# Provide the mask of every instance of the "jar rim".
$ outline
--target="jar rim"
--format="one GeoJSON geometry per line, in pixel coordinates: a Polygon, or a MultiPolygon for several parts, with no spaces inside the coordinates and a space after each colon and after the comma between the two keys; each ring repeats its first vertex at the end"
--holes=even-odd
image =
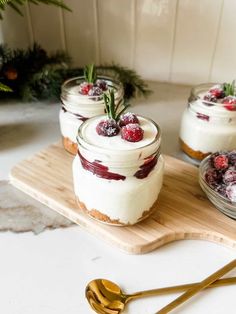
{"type": "MultiPolygon", "coordinates": [[[[75,83],[77,82],[75,81],[81,81],[77,83],[82,83],[82,80],[86,80],[84,76],[75,76],[64,81],[64,82],[61,86],[61,94],[63,95],[64,93],[69,96],[74,96],[84,99],[89,97],[91,99],[97,99],[97,98],[102,96],[103,95],[97,96],[91,96],[79,94],[80,93],[71,90],[71,87],[77,86],[80,84],[74,84],[73,86],[69,86],[70,84],[75,83]]],[[[98,75],[97,78],[98,79],[102,79],[106,81],[106,83],[115,89],[115,93],[116,93],[120,90],[123,90],[123,84],[119,81],[111,77],[107,76],[98,75]]]]}
{"type": "MultiPolygon", "coordinates": [[[[198,94],[202,93],[206,93],[212,87],[216,85],[220,85],[223,83],[216,83],[213,82],[209,83],[204,83],[196,85],[192,87],[190,96],[189,101],[190,103],[192,99],[192,98],[196,100],[200,100],[207,106],[213,106],[221,108],[225,106],[225,104],[217,102],[206,100],[199,96],[201,95],[198,94]]],[[[233,105],[235,108],[236,111],[236,105],[233,105]]],[[[233,109],[232,111],[234,111],[233,109]]]]}
{"type": "MultiPolygon", "coordinates": [[[[161,140],[161,131],[160,127],[156,122],[149,118],[141,115],[137,116],[145,119],[152,123],[155,127],[157,131],[157,133],[154,139],[149,143],[143,146],[124,150],[120,149],[114,150],[115,149],[102,148],[102,147],[98,145],[92,144],[85,140],[82,134],[83,129],[93,118],[93,120],[98,118],[99,117],[104,117],[104,113],[103,115],[99,115],[88,119],[81,124],[78,130],[77,141],[78,145],[81,145],[83,148],[88,149],[95,150],[96,152],[100,152],[106,150],[110,153],[114,152],[114,154],[116,154],[125,155],[128,151],[128,153],[133,152],[138,152],[150,147],[161,140]],[[79,140],[81,139],[82,141],[79,140]]],[[[158,148],[160,147],[160,143],[159,142],[158,148]]]]}

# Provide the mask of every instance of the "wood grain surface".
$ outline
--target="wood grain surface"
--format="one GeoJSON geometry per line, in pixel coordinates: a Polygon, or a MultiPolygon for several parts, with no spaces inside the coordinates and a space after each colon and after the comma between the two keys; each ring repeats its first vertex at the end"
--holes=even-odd
{"type": "Polygon", "coordinates": [[[19,163],[12,169],[10,177],[11,183],[18,188],[76,223],[97,237],[128,253],[135,254],[142,254],[153,250],[169,242],[182,239],[203,239],[219,243],[228,246],[236,248],[236,221],[229,218],[221,213],[210,203],[198,184],[198,168],[169,156],[164,156],[165,160],[165,169],[164,184],[157,203],[156,210],[152,216],[142,222],[133,226],[121,227],[109,226],[94,220],[82,213],[77,207],[73,190],[72,175],[72,166],[73,157],[64,151],[61,145],[57,143],[38,153],[32,157],[19,163]]]}

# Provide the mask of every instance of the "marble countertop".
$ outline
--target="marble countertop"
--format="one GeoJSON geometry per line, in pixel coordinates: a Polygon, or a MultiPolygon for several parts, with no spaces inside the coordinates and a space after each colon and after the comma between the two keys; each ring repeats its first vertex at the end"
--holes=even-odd
{"type": "MultiPolygon", "coordinates": [[[[0,312],[6,314],[89,314],[94,312],[90,309],[84,296],[84,290],[87,283],[92,279],[97,277],[110,279],[120,284],[124,291],[131,292],[139,290],[199,281],[235,257],[236,251],[210,242],[195,240],[185,240],[169,244],[150,253],[143,255],[127,255],[112,247],[100,241],[77,226],[72,225],[66,228],[60,228],[53,230],[47,230],[37,235],[31,232],[20,233],[8,232],[0,232],[0,293],[1,297],[0,312]]],[[[28,157],[53,142],[57,141],[60,136],[58,120],[59,104],[6,102],[0,104],[0,180],[7,180],[10,169],[19,161],[28,157]]],[[[186,105],[186,101],[190,91],[190,87],[165,84],[161,83],[149,83],[154,92],[147,100],[139,99],[135,101],[133,111],[151,117],[159,123],[163,131],[162,152],[189,161],[179,150],[178,141],[178,133],[181,115],[186,105]]],[[[207,290],[196,297],[172,313],[200,314],[211,314],[236,313],[235,286],[207,290]]],[[[130,303],[125,313],[138,314],[152,314],[178,295],[173,295],[148,298],[130,303]]],[[[9,204],[12,193],[8,192],[4,202],[0,203],[0,227],[3,222],[3,212],[9,204]]],[[[236,270],[229,274],[236,276],[236,270]]]]}

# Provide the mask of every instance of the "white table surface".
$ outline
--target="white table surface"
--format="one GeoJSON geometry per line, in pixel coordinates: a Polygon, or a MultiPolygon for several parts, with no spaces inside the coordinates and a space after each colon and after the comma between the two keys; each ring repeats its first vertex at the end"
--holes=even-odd
{"type": "MultiPolygon", "coordinates": [[[[143,255],[127,255],[99,240],[77,226],[68,228],[46,231],[36,236],[30,232],[18,234],[8,232],[0,234],[0,314],[85,314],[94,313],[89,307],[84,296],[84,290],[87,283],[94,278],[105,278],[118,282],[125,292],[133,292],[139,290],[192,282],[201,280],[231,260],[236,257],[236,251],[210,242],[194,240],[185,240],[169,244],[150,253],[143,255]]],[[[58,121],[59,104],[50,104],[40,103],[26,104],[12,102],[0,104],[0,179],[7,179],[11,167],[19,161],[33,154],[53,142],[57,141],[60,136],[58,121]]],[[[137,100],[133,111],[151,117],[159,123],[163,132],[163,139],[162,152],[185,159],[178,146],[178,134],[180,118],[186,103],[190,88],[185,86],[178,86],[156,83],[149,84],[154,91],[152,96],[146,100],[141,99],[137,100]]],[[[173,312],[187,314],[232,314],[236,313],[236,286],[211,289],[200,294],[173,312]]],[[[179,295],[173,295],[148,298],[130,303],[125,313],[138,314],[152,314],[179,295]]],[[[236,269],[229,274],[236,276],[236,269]]]]}

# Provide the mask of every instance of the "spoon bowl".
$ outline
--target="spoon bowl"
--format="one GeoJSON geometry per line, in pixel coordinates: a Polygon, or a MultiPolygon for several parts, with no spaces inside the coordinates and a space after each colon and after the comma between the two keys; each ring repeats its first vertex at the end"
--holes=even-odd
{"type": "Polygon", "coordinates": [[[120,314],[124,309],[125,305],[127,301],[127,297],[123,293],[118,285],[108,280],[104,279],[97,279],[93,280],[87,285],[85,293],[88,301],[91,306],[97,313],[106,314],[120,314]]]}
{"type": "MultiPolygon", "coordinates": [[[[120,314],[124,309],[127,303],[131,300],[148,296],[161,295],[169,293],[174,293],[184,291],[188,289],[193,288],[200,284],[198,283],[185,284],[181,285],[161,288],[137,292],[132,294],[127,294],[123,293],[120,287],[116,284],[108,280],[104,279],[93,279],[87,286],[85,292],[86,297],[91,307],[96,313],[103,314],[120,314]]],[[[212,283],[208,286],[209,288],[229,285],[236,284],[236,276],[231,278],[219,279],[212,283]]]]}

